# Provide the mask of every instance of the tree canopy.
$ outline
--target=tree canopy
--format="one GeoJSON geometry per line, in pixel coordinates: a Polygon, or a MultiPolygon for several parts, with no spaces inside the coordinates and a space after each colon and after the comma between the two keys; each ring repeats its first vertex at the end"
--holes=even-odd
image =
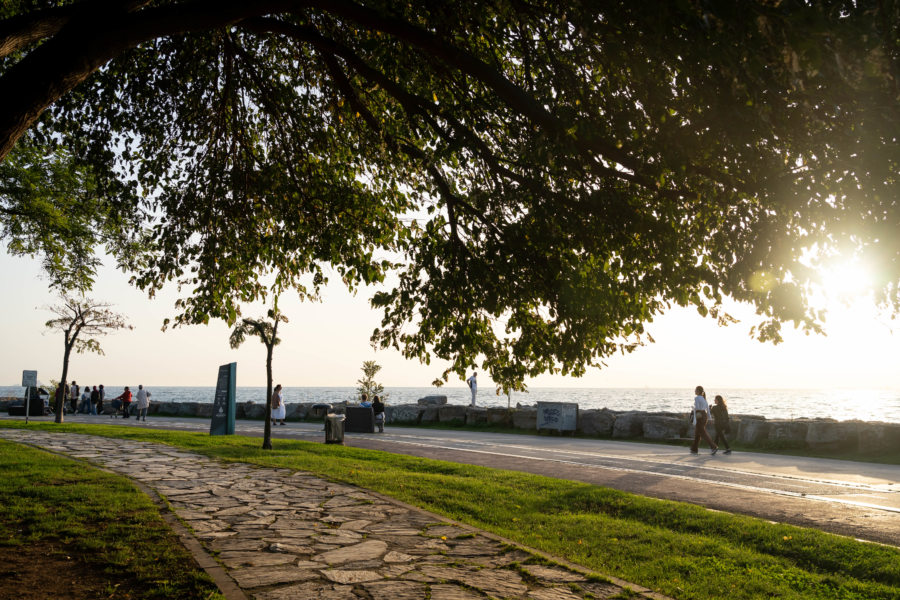
{"type": "Polygon", "coordinates": [[[17,142],[65,154],[75,167],[86,169],[104,212],[138,222],[149,235],[140,252],[116,255],[150,294],[172,280],[186,287],[176,323],[239,319],[239,304],[290,288],[313,294],[324,281],[324,265],[334,265],[349,286],[380,282],[395,269],[398,283],[372,297],[385,316],[373,340],[425,361],[435,356],[452,362],[445,378],[478,362],[507,387],[545,370],[577,375],[604,357],[642,341],[646,323],[674,302],[727,321],[720,304],[725,295],[754,304],[762,317],[756,335],[777,342],[783,321],[817,331],[824,317],[807,302],[816,262],[838,253],[861,255],[872,267],[880,300],[899,308],[900,251],[897,181],[900,84],[900,4],[893,2],[708,2],[697,0],[664,3],[495,0],[469,2],[153,0],[12,0],[0,12],[0,153],[11,167],[17,142]]]}

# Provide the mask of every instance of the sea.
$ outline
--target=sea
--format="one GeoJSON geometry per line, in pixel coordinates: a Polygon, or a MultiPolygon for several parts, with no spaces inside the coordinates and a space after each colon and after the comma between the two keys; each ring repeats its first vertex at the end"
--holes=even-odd
{"type": "MultiPolygon", "coordinates": [[[[710,399],[718,393],[725,397],[732,414],[757,415],[772,419],[824,418],[900,423],[900,390],[849,389],[707,389],[710,399]]],[[[537,402],[575,402],[583,409],[635,410],[653,412],[689,412],[693,402],[693,389],[631,388],[531,388],[527,393],[515,392],[508,396],[495,394],[493,388],[482,388],[477,395],[478,406],[497,407],[533,405],[537,402]]],[[[420,398],[431,395],[446,395],[450,404],[469,404],[471,396],[467,387],[397,387],[385,389],[388,403],[399,404],[415,403],[420,398]]],[[[329,403],[357,400],[357,390],[352,387],[286,387],[282,392],[287,403],[329,403]]],[[[163,387],[147,386],[155,402],[213,402],[215,387],[163,387]]],[[[237,387],[236,401],[264,402],[266,387],[237,387]]],[[[23,397],[24,389],[19,386],[0,386],[0,397],[23,397]]],[[[124,385],[106,385],[108,398],[122,393],[124,385]]]]}

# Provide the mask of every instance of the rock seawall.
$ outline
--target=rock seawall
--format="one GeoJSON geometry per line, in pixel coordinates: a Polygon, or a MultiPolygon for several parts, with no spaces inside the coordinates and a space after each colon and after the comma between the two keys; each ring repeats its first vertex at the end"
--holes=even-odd
{"type": "MultiPolygon", "coordinates": [[[[900,452],[900,424],[892,423],[819,419],[769,420],[762,416],[732,414],[730,439],[748,447],[795,448],[826,451],[856,451],[864,453],[900,452]]],[[[683,440],[693,437],[687,413],[616,411],[604,409],[578,410],[576,433],[601,438],[663,440],[683,440]]],[[[537,411],[534,406],[521,405],[511,409],[447,404],[438,398],[416,404],[386,405],[386,423],[421,424],[441,423],[477,426],[500,426],[526,430],[536,430],[537,411]]],[[[208,403],[185,402],[152,402],[148,411],[151,415],[211,418],[212,405],[208,403]]],[[[252,402],[236,403],[236,419],[263,419],[265,414],[265,404],[252,402]]],[[[287,420],[300,421],[312,416],[314,403],[286,403],[287,420]]],[[[332,412],[343,413],[347,402],[332,403],[332,412]]],[[[6,412],[12,399],[0,399],[0,412],[6,412]]],[[[709,423],[708,430],[714,436],[713,424],[709,423]]]]}

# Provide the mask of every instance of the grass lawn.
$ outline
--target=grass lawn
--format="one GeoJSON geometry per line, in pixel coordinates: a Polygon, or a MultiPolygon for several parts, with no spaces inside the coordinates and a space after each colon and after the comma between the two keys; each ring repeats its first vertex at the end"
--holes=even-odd
{"type": "Polygon", "coordinates": [[[53,454],[0,440],[0,565],[0,598],[20,598],[198,599],[222,599],[213,582],[200,568],[160,517],[156,506],[128,480],[53,454]]]}
{"type": "MultiPolygon", "coordinates": [[[[527,474],[311,442],[276,440],[273,452],[260,450],[260,439],[236,436],[214,437],[203,434],[102,426],[39,424],[30,427],[51,431],[66,431],[163,442],[225,460],[297,469],[371,489],[577,563],[604,574],[617,576],[677,598],[828,598],[865,599],[900,598],[900,550],[806,529],[712,511],[687,504],[652,499],[596,486],[527,474]]],[[[22,423],[3,422],[0,427],[25,427],[22,423]]]]}

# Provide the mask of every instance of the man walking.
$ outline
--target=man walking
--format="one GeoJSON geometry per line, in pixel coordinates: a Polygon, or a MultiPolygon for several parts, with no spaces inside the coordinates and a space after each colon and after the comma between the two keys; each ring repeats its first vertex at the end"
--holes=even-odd
{"type": "Polygon", "coordinates": [[[473,372],[473,373],[466,381],[471,391],[471,406],[476,406],[477,382],[477,372],[473,372]]]}
{"type": "Polygon", "coordinates": [[[138,411],[136,416],[137,420],[146,421],[146,416],[149,407],[151,394],[142,387],[140,384],[138,391],[135,397],[135,407],[138,411]]]}

